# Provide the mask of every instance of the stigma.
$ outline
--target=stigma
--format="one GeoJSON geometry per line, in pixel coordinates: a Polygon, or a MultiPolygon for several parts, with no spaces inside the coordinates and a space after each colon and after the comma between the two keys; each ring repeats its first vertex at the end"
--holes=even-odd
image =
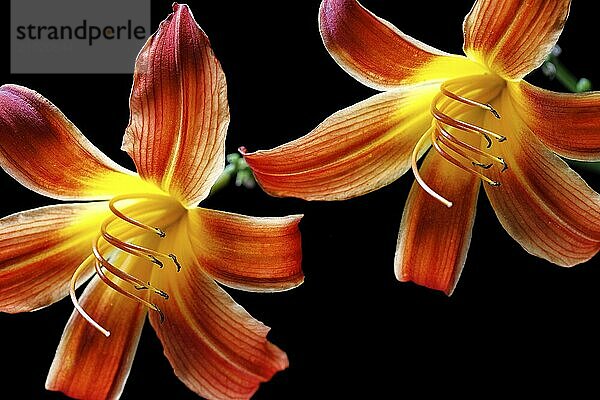
{"type": "MultiPolygon", "coordinates": [[[[167,253],[132,242],[132,238],[148,238],[153,237],[161,240],[167,236],[167,227],[159,227],[150,225],[132,216],[133,212],[143,207],[146,214],[155,210],[160,213],[169,212],[163,207],[170,198],[166,195],[152,194],[133,194],[114,197],[108,204],[111,213],[100,225],[99,232],[92,244],[92,252],[91,256],[95,273],[106,286],[126,297],[139,303],[158,314],[161,324],[166,317],[156,302],[150,300],[154,294],[164,301],[169,300],[169,294],[151,283],[125,271],[123,267],[116,264],[112,259],[118,259],[117,254],[132,256],[148,264],[150,268],[155,267],[159,269],[170,268],[177,272],[183,269],[175,253],[167,253]],[[131,203],[128,207],[121,208],[119,203],[131,203]],[[146,296],[141,295],[141,291],[148,292],[146,296]]],[[[76,282],[81,274],[88,266],[87,259],[72,275],[70,283],[70,296],[75,308],[84,319],[105,336],[110,336],[110,332],[91,317],[80,304],[75,293],[76,282]]]]}
{"type": "Polygon", "coordinates": [[[508,165],[503,158],[492,153],[491,148],[506,141],[506,136],[496,132],[489,130],[456,116],[456,114],[466,114],[464,109],[477,108],[490,113],[495,119],[501,119],[500,113],[489,103],[480,102],[468,97],[462,93],[473,89],[475,83],[480,83],[481,77],[467,77],[447,81],[441,84],[439,92],[432,100],[430,110],[433,119],[431,127],[424,133],[413,150],[411,162],[411,166],[417,182],[423,189],[427,193],[446,206],[451,208],[453,203],[432,189],[422,178],[419,173],[417,163],[418,155],[429,141],[433,149],[448,162],[468,173],[476,176],[484,182],[493,187],[497,187],[501,185],[500,181],[491,178],[485,173],[492,168],[498,168],[502,173],[508,169],[508,165]],[[485,142],[485,148],[468,143],[466,135],[477,135],[485,142]]]}

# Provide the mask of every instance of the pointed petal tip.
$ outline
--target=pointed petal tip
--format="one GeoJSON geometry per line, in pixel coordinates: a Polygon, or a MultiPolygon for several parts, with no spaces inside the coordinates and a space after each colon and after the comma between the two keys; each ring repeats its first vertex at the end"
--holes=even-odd
{"type": "Polygon", "coordinates": [[[248,154],[247,150],[245,146],[241,146],[238,148],[238,152],[243,156],[246,156],[248,154]]]}

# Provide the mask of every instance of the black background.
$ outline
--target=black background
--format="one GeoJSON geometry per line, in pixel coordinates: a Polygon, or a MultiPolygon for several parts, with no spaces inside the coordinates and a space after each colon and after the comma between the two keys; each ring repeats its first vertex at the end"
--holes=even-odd
{"type": "MultiPolygon", "coordinates": [[[[499,225],[484,195],[480,199],[472,243],[460,282],[452,297],[408,283],[397,283],[393,273],[394,248],[404,203],[414,177],[409,173],[396,182],[372,194],[344,202],[305,202],[300,200],[271,198],[260,191],[230,187],[207,200],[203,206],[259,216],[278,216],[302,212],[305,284],[295,290],[279,294],[252,294],[229,290],[236,300],[253,315],[273,328],[268,338],[287,352],[291,366],[258,389],[256,399],[332,397],[407,397],[406,391],[429,395],[437,392],[459,394],[483,386],[482,396],[519,387],[536,390],[566,388],[596,390],[587,374],[597,370],[599,258],[568,270],[528,255],[499,225]]],[[[232,120],[227,141],[228,153],[245,144],[250,150],[272,147],[303,135],[332,113],[375,93],[348,76],[328,55],[319,37],[317,22],[319,0],[286,2],[237,2],[195,1],[190,4],[199,24],[207,33],[227,75],[232,120]]],[[[8,46],[5,42],[0,83],[18,83],[33,88],[54,102],[101,150],[120,163],[133,169],[132,161],[119,148],[128,117],[128,98],[132,80],[130,75],[9,75],[8,46]]],[[[39,312],[15,315],[0,314],[0,398],[58,399],[64,396],[44,391],[44,381],[72,304],[67,299],[39,312]]],[[[461,53],[463,20],[472,1],[411,2],[364,0],[366,6],[412,36],[448,52],[461,53]]],[[[147,324],[122,398],[129,399],[147,396],[183,399],[196,397],[175,377],[150,326],[147,324]]],[[[560,42],[564,51],[561,58],[577,75],[584,75],[600,86],[600,71],[594,61],[598,32],[591,2],[575,2],[560,42]]],[[[26,190],[2,172],[0,176],[2,215],[56,202],[26,190]]],[[[171,10],[170,1],[152,2],[152,30],[171,10]]],[[[565,90],[536,72],[526,79],[545,88],[565,90]]],[[[8,2],[2,2],[5,19],[2,37],[9,38],[8,2]]],[[[584,176],[598,191],[600,179],[589,174],[584,176]]]]}

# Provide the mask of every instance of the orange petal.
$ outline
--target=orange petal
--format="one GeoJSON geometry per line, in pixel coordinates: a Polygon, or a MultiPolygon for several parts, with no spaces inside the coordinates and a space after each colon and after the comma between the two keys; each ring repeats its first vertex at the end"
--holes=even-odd
{"type": "Polygon", "coordinates": [[[183,242],[174,240],[175,252],[182,256],[182,270],[178,274],[160,275],[161,280],[157,283],[171,295],[170,299],[159,304],[165,315],[165,321],[161,324],[157,315],[150,314],[150,320],[164,347],[165,354],[173,367],[176,375],[192,390],[201,396],[212,399],[249,399],[257,389],[260,383],[268,380],[278,371],[288,367],[287,355],[265,339],[269,328],[253,318],[207,275],[202,271],[202,266],[195,263],[189,247],[183,248],[183,242]]]}
{"type": "Polygon", "coordinates": [[[555,153],[567,158],[588,161],[600,161],[600,92],[594,92],[575,94],[550,92],[522,81],[517,84],[508,85],[514,106],[520,117],[540,140],[555,153]]]}
{"type": "Polygon", "coordinates": [[[529,1],[515,0],[498,1],[494,0],[477,0],[464,22],[464,51],[470,57],[486,65],[504,78],[513,80],[520,79],[542,64],[558,40],[569,13],[570,0],[533,0],[529,1]]]}
{"type": "Polygon", "coordinates": [[[437,85],[416,87],[407,87],[401,90],[379,94],[336,113],[329,117],[310,133],[303,137],[270,150],[245,154],[245,158],[262,188],[271,195],[297,197],[309,200],[340,200],[355,197],[378,189],[396,180],[410,168],[410,155],[419,138],[429,127],[432,118],[429,112],[430,101],[437,90],[437,85]]]}
{"type": "MultiPolygon", "coordinates": [[[[486,126],[507,136],[507,141],[496,147],[499,155],[504,157],[509,169],[500,174],[490,169],[491,178],[501,182],[501,187],[486,187],[486,191],[500,221],[509,234],[516,240],[530,253],[562,266],[570,266],[589,260],[600,248],[600,195],[592,190],[578,174],[568,167],[566,163],[549,151],[521,121],[513,117],[500,120],[487,119],[486,126]]],[[[509,95],[505,93],[498,109],[501,115],[516,115],[510,101],[509,95]]]]}
{"type": "Polygon", "coordinates": [[[210,46],[209,39],[195,21],[187,5],[173,5],[174,13],[161,23],[158,30],[147,42],[137,57],[130,103],[131,118],[123,140],[122,149],[131,156],[141,176],[155,183],[189,206],[194,205],[207,196],[212,185],[224,169],[224,142],[229,119],[225,76],[210,46]]]}
{"type": "MultiPolygon", "coordinates": [[[[97,232],[93,227],[95,222],[97,227],[103,216],[102,210],[108,210],[105,203],[87,203],[50,206],[22,212],[0,219],[0,311],[12,313],[35,310],[51,304],[68,295],[70,279],[76,268],[91,255],[91,243],[97,232]]],[[[80,282],[90,277],[89,271],[80,282]]]]}
{"type": "Polygon", "coordinates": [[[122,392],[132,364],[146,316],[146,308],[107,287],[99,278],[95,277],[85,290],[80,302],[84,309],[98,322],[110,329],[111,335],[107,338],[81,317],[78,312],[74,311],[64,331],[46,381],[46,389],[61,392],[70,397],[89,400],[118,399],[122,392]]]}
{"type": "Polygon", "coordinates": [[[49,101],[37,93],[24,87],[13,85],[0,86],[0,166],[23,185],[36,192],[54,198],[64,200],[94,200],[107,199],[127,188],[145,187],[139,177],[117,165],[86,139],[76,127],[49,101]]]}
{"type": "Polygon", "coordinates": [[[279,218],[259,218],[201,208],[197,208],[189,211],[190,221],[189,235],[197,262],[207,273],[222,284],[241,290],[267,292],[287,290],[300,285],[304,279],[301,267],[302,250],[300,233],[298,225],[302,216],[298,215],[279,218]]]}
{"type": "Polygon", "coordinates": [[[364,85],[380,90],[386,90],[396,88],[401,85],[419,83],[423,81],[434,80],[440,81],[481,72],[481,67],[461,56],[450,55],[418,41],[402,32],[390,23],[374,15],[355,0],[324,0],[321,5],[319,17],[320,30],[323,41],[330,54],[343,69],[364,85]]]}
{"type": "Polygon", "coordinates": [[[452,165],[438,154],[432,151],[425,159],[420,169],[420,173],[425,182],[436,192],[453,201],[453,206],[449,208],[425,192],[417,182],[413,183],[404,211],[400,228],[395,259],[395,267],[396,277],[401,281],[412,281],[420,285],[445,292],[447,295],[451,295],[457,283],[464,265],[471,238],[476,209],[476,205],[480,184],[479,179],[452,165]]]}

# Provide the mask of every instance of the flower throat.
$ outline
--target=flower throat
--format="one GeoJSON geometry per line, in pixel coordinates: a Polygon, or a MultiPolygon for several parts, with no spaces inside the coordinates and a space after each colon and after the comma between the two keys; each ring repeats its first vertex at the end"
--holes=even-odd
{"type": "Polygon", "coordinates": [[[503,173],[508,169],[508,165],[504,159],[469,143],[457,134],[465,133],[478,135],[485,140],[486,149],[492,148],[495,140],[498,144],[504,142],[508,139],[504,136],[471,123],[450,116],[451,110],[455,111],[462,105],[479,108],[489,112],[498,120],[502,117],[491,104],[476,101],[460,92],[468,92],[474,86],[472,81],[477,83],[485,77],[465,77],[447,81],[441,84],[439,92],[432,100],[430,111],[434,119],[432,125],[421,138],[413,150],[411,164],[413,172],[418,183],[427,193],[449,208],[454,204],[436,192],[420,176],[417,165],[418,154],[429,140],[437,153],[450,163],[465,171],[478,177],[491,186],[497,187],[502,184],[498,181],[492,179],[483,172],[497,165],[503,173]]]}
{"type": "MultiPolygon", "coordinates": [[[[76,309],[84,319],[106,336],[110,335],[109,331],[96,322],[83,308],[77,299],[75,292],[76,283],[79,277],[88,265],[88,259],[92,259],[94,264],[95,272],[106,285],[122,295],[140,303],[159,314],[161,323],[164,321],[164,315],[158,305],[133,293],[131,289],[138,291],[149,291],[159,296],[165,300],[169,300],[169,295],[164,291],[154,286],[150,283],[126,272],[111,262],[111,257],[103,254],[113,254],[121,252],[143,259],[162,270],[166,263],[170,263],[178,273],[182,267],[176,255],[172,253],[165,253],[120,239],[118,234],[111,234],[110,230],[114,225],[122,224],[141,232],[137,235],[150,233],[154,237],[162,239],[166,237],[166,232],[162,229],[142,222],[116,207],[117,203],[128,201],[138,201],[135,205],[138,209],[142,200],[146,204],[152,204],[152,200],[159,204],[164,204],[165,200],[170,200],[169,196],[154,194],[135,194],[114,197],[109,203],[109,208],[112,214],[102,222],[99,235],[94,240],[92,246],[92,254],[75,272],[72,276],[70,284],[70,293],[71,299],[76,309]]],[[[127,237],[135,236],[128,233],[127,237]]],[[[133,211],[133,206],[127,210],[133,211]]]]}

